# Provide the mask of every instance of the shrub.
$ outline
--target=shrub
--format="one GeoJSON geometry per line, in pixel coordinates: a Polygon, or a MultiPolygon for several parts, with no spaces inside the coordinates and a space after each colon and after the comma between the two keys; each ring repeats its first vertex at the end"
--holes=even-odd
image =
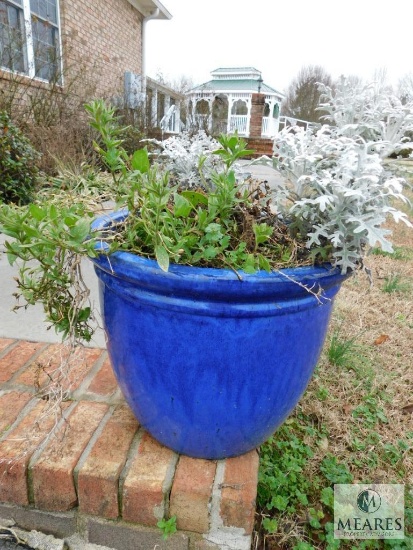
{"type": "Polygon", "coordinates": [[[36,164],[39,155],[32,146],[30,142],[24,135],[19,128],[12,123],[8,115],[4,112],[0,112],[0,171],[1,175],[0,182],[0,200],[7,203],[26,204],[30,201],[38,176],[38,168],[36,164]]]}
{"type": "Polygon", "coordinates": [[[390,158],[394,159],[401,158],[405,159],[407,158],[411,158],[411,157],[413,153],[413,149],[409,147],[405,147],[396,151],[389,155],[390,158]]]}

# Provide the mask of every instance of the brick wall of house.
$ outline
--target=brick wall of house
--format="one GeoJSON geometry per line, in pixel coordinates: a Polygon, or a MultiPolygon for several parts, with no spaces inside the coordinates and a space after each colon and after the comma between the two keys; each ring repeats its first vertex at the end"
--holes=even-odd
{"type": "Polygon", "coordinates": [[[75,87],[85,85],[92,86],[96,84],[96,96],[109,96],[123,94],[123,82],[125,70],[140,74],[142,67],[142,22],[143,16],[126,0],[64,0],[60,0],[61,27],[66,78],[67,81],[73,80],[75,87]]]}
{"type": "MultiPolygon", "coordinates": [[[[66,107],[72,108],[96,97],[110,98],[123,97],[124,91],[124,73],[128,71],[138,74],[142,72],[142,25],[143,15],[126,0],[60,0],[60,27],[63,52],[63,90],[58,84],[50,85],[42,81],[0,69],[0,108],[16,114],[29,108],[33,119],[33,105],[37,108],[46,108],[50,105],[69,101],[66,107]]],[[[47,122],[42,114],[39,118],[43,122],[47,122]]]]}

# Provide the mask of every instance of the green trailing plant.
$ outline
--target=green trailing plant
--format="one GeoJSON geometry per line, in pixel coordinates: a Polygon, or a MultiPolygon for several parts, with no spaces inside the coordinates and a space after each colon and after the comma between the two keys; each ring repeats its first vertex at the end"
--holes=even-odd
{"type": "Polygon", "coordinates": [[[39,302],[43,304],[47,320],[65,337],[90,340],[92,332],[90,323],[92,312],[87,304],[88,291],[84,286],[79,263],[83,256],[95,257],[97,244],[103,239],[108,243],[108,253],[118,250],[127,250],[155,258],[163,271],[168,269],[170,261],[203,266],[227,267],[247,272],[291,265],[297,262],[308,263],[308,253],[289,237],[285,224],[279,222],[267,205],[262,203],[257,188],[240,190],[231,167],[234,161],[248,153],[242,139],[221,137],[221,146],[213,152],[222,160],[223,170],[212,174],[209,189],[193,189],[170,183],[168,174],[157,165],[151,166],[148,151],[142,148],[129,156],[123,148],[120,136],[122,130],[118,125],[114,110],[102,101],[95,101],[85,107],[91,118],[91,124],[100,134],[95,146],[108,170],[112,174],[114,193],[119,207],[126,207],[130,213],[125,220],[102,236],[91,231],[92,212],[78,198],[67,204],[66,198],[41,201],[21,208],[3,205],[0,210],[0,231],[12,239],[5,244],[9,260],[12,264],[20,260],[17,294],[29,305],[39,302]]]}
{"type": "Polygon", "coordinates": [[[7,203],[26,204],[32,200],[39,173],[36,163],[39,157],[39,155],[32,146],[30,142],[5,112],[0,112],[0,200],[7,203]]]}
{"type": "Polygon", "coordinates": [[[5,242],[7,257],[11,265],[20,260],[19,276],[17,280],[18,290],[16,297],[26,300],[23,306],[17,305],[16,308],[41,303],[44,308],[46,319],[64,338],[69,336],[77,340],[90,340],[93,333],[90,323],[93,313],[88,302],[89,291],[83,280],[81,272],[81,258],[85,255],[92,257],[96,255],[94,241],[89,239],[91,214],[87,212],[82,204],[75,204],[69,207],[64,207],[46,203],[42,204],[32,204],[23,209],[12,205],[2,205],[0,212],[0,231],[12,239],[5,242]]]}

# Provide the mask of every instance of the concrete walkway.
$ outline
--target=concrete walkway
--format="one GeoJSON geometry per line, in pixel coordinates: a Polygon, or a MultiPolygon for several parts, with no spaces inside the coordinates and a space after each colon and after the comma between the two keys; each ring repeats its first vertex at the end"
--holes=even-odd
{"type": "MultiPolygon", "coordinates": [[[[61,335],[56,334],[53,328],[48,330],[44,320],[45,318],[41,305],[30,306],[26,309],[22,308],[16,311],[12,311],[17,302],[13,295],[17,290],[17,286],[14,278],[17,274],[17,267],[10,266],[4,251],[4,241],[8,239],[4,235],[0,234],[0,330],[0,337],[9,338],[18,338],[24,340],[38,341],[52,343],[61,342],[61,335]]],[[[91,262],[85,259],[83,263],[83,268],[85,280],[90,290],[90,297],[92,305],[99,316],[98,280],[94,272],[93,266],[91,262]]],[[[104,331],[98,327],[90,346],[105,348],[105,342],[104,331]]]]}

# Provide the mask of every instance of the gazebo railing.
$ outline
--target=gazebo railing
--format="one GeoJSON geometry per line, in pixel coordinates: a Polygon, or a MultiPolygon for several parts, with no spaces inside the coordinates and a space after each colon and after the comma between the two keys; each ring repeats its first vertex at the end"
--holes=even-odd
{"type": "Polygon", "coordinates": [[[236,132],[241,135],[246,135],[247,133],[248,117],[247,115],[231,115],[230,118],[230,126],[229,130],[232,134],[232,132],[236,132]]]}

